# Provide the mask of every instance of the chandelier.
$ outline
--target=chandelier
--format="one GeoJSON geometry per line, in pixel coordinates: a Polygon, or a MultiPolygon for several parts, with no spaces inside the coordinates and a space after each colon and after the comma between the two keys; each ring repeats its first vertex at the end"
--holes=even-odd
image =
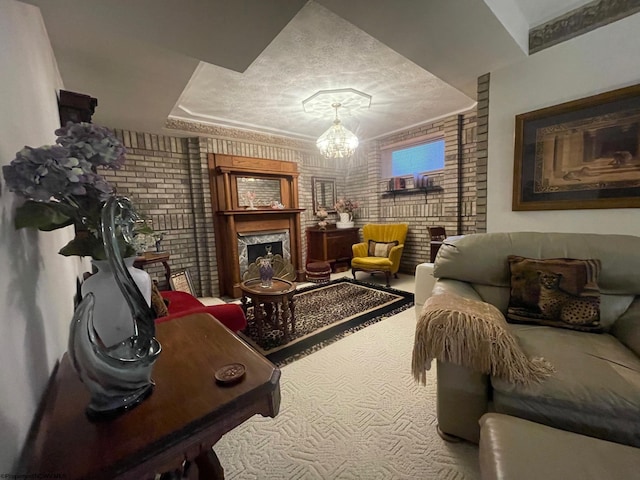
{"type": "Polygon", "coordinates": [[[359,142],[355,134],[344,127],[338,117],[338,110],[342,105],[339,103],[333,103],[332,106],[336,110],[335,119],[332,126],[319,137],[316,144],[322,155],[326,158],[330,159],[350,157],[358,146],[359,142]]]}

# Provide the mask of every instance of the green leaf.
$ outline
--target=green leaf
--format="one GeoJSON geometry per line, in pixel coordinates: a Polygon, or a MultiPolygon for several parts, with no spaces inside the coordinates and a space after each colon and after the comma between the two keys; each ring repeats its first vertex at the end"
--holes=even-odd
{"type": "Polygon", "coordinates": [[[16,229],[29,227],[38,229],[44,231],[50,231],[73,224],[73,219],[64,213],[62,209],[56,204],[32,201],[28,201],[16,209],[15,224],[16,229]]]}
{"type": "Polygon", "coordinates": [[[104,260],[106,257],[103,246],[102,241],[91,235],[85,235],[81,236],[77,236],[66,245],[58,253],[65,256],[89,256],[98,260],[104,260]]]}

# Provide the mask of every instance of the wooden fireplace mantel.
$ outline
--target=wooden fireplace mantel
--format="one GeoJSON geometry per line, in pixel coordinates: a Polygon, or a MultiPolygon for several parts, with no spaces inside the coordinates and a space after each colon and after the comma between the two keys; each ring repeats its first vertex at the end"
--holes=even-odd
{"type": "Polygon", "coordinates": [[[218,215],[254,215],[258,214],[262,215],[267,214],[265,215],[288,213],[300,213],[306,210],[304,209],[261,209],[251,210],[246,209],[242,210],[233,210],[219,211],[215,213],[218,215]]]}
{"type": "Polygon", "coordinates": [[[298,207],[298,164],[291,162],[216,154],[209,154],[208,161],[214,222],[220,294],[236,298],[241,296],[240,284],[242,280],[239,261],[238,235],[283,230],[287,230],[289,234],[291,256],[290,260],[294,267],[298,281],[304,280],[304,267],[302,263],[302,248],[300,215],[305,210],[298,207]],[[245,209],[240,204],[236,180],[241,177],[249,177],[275,179],[280,181],[281,202],[285,208],[276,209],[258,205],[256,210],[245,209]]]}

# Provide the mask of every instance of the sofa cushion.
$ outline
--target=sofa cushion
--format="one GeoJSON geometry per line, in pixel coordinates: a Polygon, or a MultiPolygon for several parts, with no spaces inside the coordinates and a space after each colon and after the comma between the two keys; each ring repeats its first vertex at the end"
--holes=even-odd
{"type": "Polygon", "coordinates": [[[640,451],[636,448],[556,429],[510,416],[491,413],[485,415],[480,419],[481,433],[479,452],[482,480],[501,479],[534,480],[565,480],[569,479],[592,480],[625,480],[637,477],[640,466],[640,451]]]}
{"type": "Polygon", "coordinates": [[[368,255],[374,257],[388,257],[390,252],[393,247],[398,245],[399,243],[397,240],[392,242],[380,242],[373,240],[368,240],[368,255]]]}
{"type": "Polygon", "coordinates": [[[510,321],[539,324],[585,331],[602,331],[600,324],[600,294],[597,281],[600,270],[600,261],[596,259],[585,260],[560,258],[550,259],[533,259],[520,256],[510,255],[508,259],[511,276],[511,292],[507,317],[510,321]]]}
{"type": "Polygon", "coordinates": [[[557,372],[544,382],[528,387],[517,386],[492,377],[494,408],[496,412],[513,415],[558,428],[621,443],[640,447],[640,359],[613,336],[608,334],[588,335],[583,332],[540,326],[510,325],[527,356],[544,356],[555,368],[557,372]]]}

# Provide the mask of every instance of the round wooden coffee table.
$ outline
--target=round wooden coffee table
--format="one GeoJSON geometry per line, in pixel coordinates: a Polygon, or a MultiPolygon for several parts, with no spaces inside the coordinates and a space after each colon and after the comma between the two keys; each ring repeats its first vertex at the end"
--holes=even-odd
{"type": "Polygon", "coordinates": [[[267,323],[283,333],[285,342],[290,339],[290,335],[295,332],[295,311],[294,296],[296,289],[294,283],[286,280],[273,277],[271,287],[262,287],[260,279],[253,279],[242,282],[240,286],[242,293],[241,303],[246,316],[249,307],[253,306],[253,313],[258,333],[258,341],[264,340],[264,328],[267,323]]]}

